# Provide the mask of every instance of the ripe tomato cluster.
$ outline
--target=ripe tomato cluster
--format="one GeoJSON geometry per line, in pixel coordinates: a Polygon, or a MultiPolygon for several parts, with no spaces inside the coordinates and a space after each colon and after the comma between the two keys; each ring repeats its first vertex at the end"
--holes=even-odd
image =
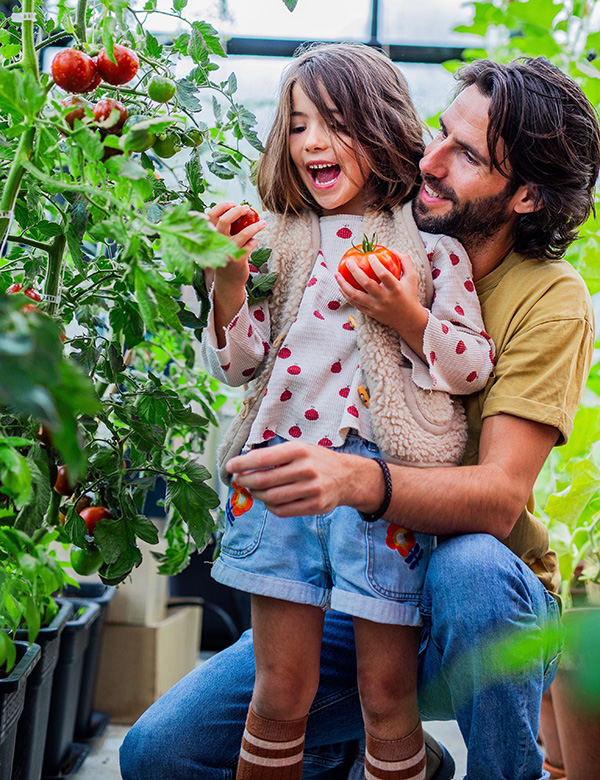
{"type": "Polygon", "coordinates": [[[105,48],[101,49],[97,56],[93,57],[77,49],[65,49],[57,53],[52,62],[51,68],[54,81],[58,86],[69,92],[79,94],[92,92],[100,85],[101,81],[117,86],[125,84],[132,80],[139,68],[139,62],[137,54],[127,47],[115,43],[114,50],[115,63],[111,60],[105,48]]]}
{"type": "Polygon", "coordinates": [[[20,283],[12,283],[6,290],[6,294],[22,293],[36,303],[26,304],[22,307],[22,312],[27,313],[33,311],[41,311],[35,304],[41,301],[42,299],[41,295],[35,289],[30,287],[24,289],[24,285],[20,283]]]}

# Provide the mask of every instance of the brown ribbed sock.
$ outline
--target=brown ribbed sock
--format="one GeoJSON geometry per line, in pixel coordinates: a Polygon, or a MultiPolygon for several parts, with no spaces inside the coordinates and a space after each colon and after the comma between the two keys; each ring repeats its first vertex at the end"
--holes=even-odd
{"type": "Polygon", "coordinates": [[[424,740],[422,728],[420,722],[413,732],[407,736],[396,740],[384,740],[376,739],[367,732],[366,737],[365,772],[365,780],[425,780],[426,762],[424,740]]]}
{"type": "Polygon", "coordinates": [[[245,727],[237,770],[236,780],[301,780],[305,730],[308,715],[300,719],[291,721],[280,721],[261,718],[250,706],[245,727]]]}

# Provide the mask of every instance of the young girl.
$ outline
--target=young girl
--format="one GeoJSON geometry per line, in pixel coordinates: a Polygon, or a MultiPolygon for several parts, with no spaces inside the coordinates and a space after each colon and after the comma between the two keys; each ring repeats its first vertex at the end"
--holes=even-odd
{"type": "MultiPolygon", "coordinates": [[[[384,521],[392,487],[385,460],[426,466],[459,462],[466,437],[461,404],[449,395],[474,392],[484,386],[493,365],[493,345],[484,331],[468,258],[462,246],[449,237],[418,234],[408,201],[414,190],[423,147],[421,126],[400,73],[383,53],[355,44],[327,44],[308,49],[291,64],[283,81],[279,108],[257,171],[257,189],[269,216],[234,235],[247,256],[215,271],[210,292],[212,309],[202,344],[203,359],[211,374],[230,385],[250,384],[241,413],[225,439],[223,461],[245,447],[271,446],[293,439],[379,459],[386,496],[378,512],[367,517],[346,506],[316,517],[276,518],[246,490],[232,483],[226,510],[226,527],[213,576],[222,583],[251,592],[256,666],[256,681],[240,752],[237,777],[252,780],[301,778],[306,717],[318,686],[321,635],[325,608],[353,614],[358,662],[358,682],[366,732],[365,778],[425,778],[425,754],[416,698],[420,592],[433,538],[384,521]],[[380,281],[372,281],[351,262],[349,268],[365,292],[356,290],[336,272],[340,257],[365,234],[377,236],[377,242],[400,253],[404,273],[398,280],[377,261],[371,263],[380,281]],[[247,259],[260,242],[273,250],[267,266],[279,275],[270,301],[249,305],[244,287],[249,274],[258,272],[247,259]]],[[[233,224],[249,207],[222,202],[208,212],[218,232],[229,235],[233,224]]]]}

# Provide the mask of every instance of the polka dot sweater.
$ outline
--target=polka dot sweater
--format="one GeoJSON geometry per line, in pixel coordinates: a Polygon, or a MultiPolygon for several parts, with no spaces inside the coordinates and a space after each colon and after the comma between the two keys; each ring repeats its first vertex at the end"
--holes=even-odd
{"type": "MultiPolygon", "coordinates": [[[[251,428],[247,444],[253,445],[278,435],[286,439],[299,439],[324,446],[341,446],[350,427],[368,441],[373,438],[364,389],[366,384],[360,365],[360,353],[353,324],[354,309],[344,299],[334,276],[339,260],[346,250],[362,239],[362,217],[353,215],[320,217],[321,247],[305,289],[298,313],[282,344],[277,345],[277,358],[260,408],[251,428]]],[[[462,246],[451,238],[422,233],[434,281],[434,296],[423,344],[426,364],[400,339],[402,353],[412,368],[412,380],[421,387],[459,394],[474,392],[484,386],[493,365],[494,347],[484,330],[468,258],[462,246]]],[[[242,385],[254,377],[271,348],[268,301],[250,306],[245,304],[225,330],[226,344],[221,350],[217,348],[212,311],[202,341],[202,356],[207,370],[218,379],[233,386],[242,385]]]]}

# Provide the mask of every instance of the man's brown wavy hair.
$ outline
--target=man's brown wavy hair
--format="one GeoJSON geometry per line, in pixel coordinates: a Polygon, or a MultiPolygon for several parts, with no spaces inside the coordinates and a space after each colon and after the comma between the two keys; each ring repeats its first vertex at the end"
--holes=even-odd
{"type": "Polygon", "coordinates": [[[362,44],[341,43],[313,45],[302,51],[284,72],[280,90],[280,99],[275,118],[266,143],[266,149],[256,167],[256,186],[265,209],[275,213],[300,212],[308,208],[320,213],[320,209],[302,182],[290,155],[289,144],[293,86],[298,83],[331,128],[332,142],[352,146],[365,180],[363,193],[367,209],[388,209],[409,199],[415,192],[419,170],[418,164],[423,152],[423,126],[412,103],[407,85],[401,73],[383,52],[362,44]],[[348,142],[335,131],[340,118],[348,142]]]}
{"type": "Polygon", "coordinates": [[[481,59],[458,70],[459,92],[474,84],[490,101],[487,141],[492,165],[510,180],[514,192],[522,184],[532,185],[538,210],[518,216],[514,230],[515,251],[529,257],[552,259],[560,258],[577,236],[577,231],[594,209],[594,190],[600,163],[600,135],[597,113],[579,86],[569,77],[543,57],[517,59],[506,65],[481,59]]]}

